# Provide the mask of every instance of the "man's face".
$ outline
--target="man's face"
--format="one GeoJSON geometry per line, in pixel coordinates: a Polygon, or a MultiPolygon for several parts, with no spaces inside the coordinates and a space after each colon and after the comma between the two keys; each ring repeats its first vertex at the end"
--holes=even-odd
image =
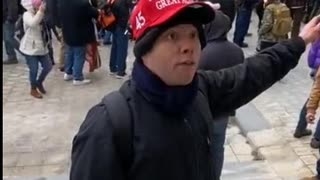
{"type": "Polygon", "coordinates": [[[170,86],[177,86],[186,85],[192,82],[194,76],[197,69],[200,57],[201,50],[201,46],[199,38],[197,29],[193,25],[189,24],[181,24],[170,28],[161,34],[157,39],[153,47],[146,55],[142,57],[144,64],[154,73],[165,83],[170,86]]]}

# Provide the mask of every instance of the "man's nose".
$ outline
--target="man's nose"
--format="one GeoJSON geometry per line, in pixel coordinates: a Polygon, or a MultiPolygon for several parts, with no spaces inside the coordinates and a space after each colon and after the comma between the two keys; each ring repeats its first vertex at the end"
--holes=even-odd
{"type": "Polygon", "coordinates": [[[184,54],[190,53],[192,54],[194,50],[195,43],[193,39],[188,39],[181,41],[180,46],[180,52],[184,54]]]}

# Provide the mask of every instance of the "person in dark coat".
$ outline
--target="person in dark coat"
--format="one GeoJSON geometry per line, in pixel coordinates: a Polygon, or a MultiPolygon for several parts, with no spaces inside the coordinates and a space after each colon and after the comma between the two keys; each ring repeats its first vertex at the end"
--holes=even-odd
{"type": "Polygon", "coordinates": [[[18,0],[2,0],[3,4],[3,38],[8,59],[4,61],[3,60],[3,64],[17,64],[18,62],[15,50],[19,50],[20,43],[15,39],[15,24],[18,19],[18,12],[19,8],[18,4],[18,0]]]}
{"type": "Polygon", "coordinates": [[[293,21],[293,24],[291,33],[291,37],[296,37],[298,36],[300,31],[301,23],[305,14],[306,4],[307,6],[307,0],[284,0],[284,3],[289,7],[293,21]]]}
{"type": "Polygon", "coordinates": [[[232,27],[232,24],[235,18],[236,10],[236,1],[234,0],[210,0],[210,2],[214,3],[218,3],[220,4],[220,8],[219,10],[229,17],[231,24],[232,27]]]}
{"type": "MultiPolygon", "coordinates": [[[[207,43],[206,47],[203,50],[200,58],[199,69],[204,70],[210,70],[217,71],[226,68],[232,67],[236,65],[244,62],[244,54],[241,48],[228,40],[227,38],[227,34],[231,28],[231,23],[228,17],[221,12],[217,10],[214,21],[206,25],[204,30],[205,32],[207,43]]],[[[212,139],[214,139],[214,143],[212,143],[212,159],[214,163],[214,169],[213,167],[214,175],[215,179],[220,179],[221,174],[224,160],[224,145],[229,116],[235,115],[235,111],[228,114],[219,116],[213,121],[212,126],[213,130],[212,139]]]]}
{"type": "Polygon", "coordinates": [[[61,28],[62,24],[61,19],[62,18],[58,11],[61,5],[60,3],[64,0],[46,0],[46,9],[45,20],[48,24],[49,26],[53,28],[56,27],[61,28]]]}
{"type": "Polygon", "coordinates": [[[216,12],[216,19],[212,22],[205,26],[205,32],[207,43],[206,47],[202,50],[199,66],[200,69],[211,70],[215,71],[236,65],[242,63],[244,60],[244,54],[241,48],[228,40],[227,38],[227,34],[231,28],[231,23],[228,17],[224,15],[220,12],[216,12]],[[220,59],[227,59],[223,61],[220,59]],[[213,60],[212,57],[216,57],[213,60]]]}
{"type": "Polygon", "coordinates": [[[118,91],[111,93],[102,101],[90,109],[73,141],[71,162],[70,180],[93,180],[98,179],[137,180],[214,180],[212,173],[212,160],[210,148],[214,141],[209,137],[212,130],[207,124],[213,121],[216,117],[234,110],[247,103],[260,94],[286,75],[292,69],[297,65],[302,54],[309,43],[320,37],[320,17],[314,19],[302,30],[300,37],[283,42],[246,59],[244,63],[218,71],[197,71],[201,53],[201,49],[205,47],[206,41],[202,27],[214,19],[214,11],[208,2],[180,1],[170,1],[171,5],[165,1],[140,0],[133,11],[130,20],[133,36],[136,41],[134,48],[135,61],[132,73],[132,79],[127,80],[118,91]]]}
{"type": "MultiPolygon", "coordinates": [[[[58,57],[59,67],[60,71],[64,72],[65,58],[65,45],[62,33],[62,24],[61,19],[63,18],[60,13],[59,10],[61,7],[61,2],[62,4],[63,0],[46,0],[47,6],[47,8],[45,16],[45,20],[49,27],[52,31],[55,36],[59,42],[59,53],[58,57]]],[[[49,54],[52,59],[53,63],[55,62],[54,59],[53,53],[52,42],[49,48],[49,54]]]]}
{"type": "Polygon", "coordinates": [[[256,13],[258,17],[259,21],[258,26],[258,30],[261,26],[261,23],[263,18],[264,12],[264,0],[259,0],[259,1],[256,5],[256,13]]]}
{"type": "Polygon", "coordinates": [[[66,45],[66,54],[65,65],[64,72],[65,70],[64,80],[68,81],[73,79],[73,85],[80,85],[87,84],[91,82],[89,79],[85,79],[82,72],[85,60],[86,49],[86,45],[95,41],[96,39],[94,26],[93,19],[97,19],[99,15],[99,11],[90,4],[89,0],[66,0],[68,1],[61,0],[61,5],[59,9],[59,13],[61,17],[62,29],[63,39],[66,45]]]}
{"type": "Polygon", "coordinates": [[[221,6],[220,10],[229,17],[231,24],[232,27],[232,24],[235,18],[236,12],[236,5],[235,0],[221,0],[221,3],[220,1],[221,6]]]}
{"type": "Polygon", "coordinates": [[[306,10],[305,12],[305,16],[303,20],[304,24],[305,23],[309,22],[312,18],[320,14],[320,1],[318,0],[307,0],[306,10]]]}
{"type": "Polygon", "coordinates": [[[245,37],[248,33],[249,28],[252,14],[253,9],[258,2],[258,0],[239,0],[239,1],[237,9],[237,14],[235,27],[234,36],[233,42],[237,44],[239,46],[243,48],[247,48],[248,46],[248,44],[244,42],[245,38],[245,37]]]}
{"type": "MultiPolygon", "coordinates": [[[[58,40],[61,41],[61,36],[60,38],[61,32],[61,18],[59,12],[58,14],[58,10],[60,5],[60,0],[46,0],[46,11],[44,19],[44,21],[47,25],[50,32],[50,43],[48,49],[49,47],[49,56],[53,65],[55,64],[54,56],[54,52],[52,44],[52,38],[51,31],[52,31],[58,40]]],[[[61,58],[61,55],[60,53],[59,57],[61,58]]],[[[61,59],[58,61],[61,62],[61,59]]],[[[60,50],[61,52],[61,48],[60,46],[60,50]]],[[[63,50],[62,53],[64,52],[63,50]]]]}
{"type": "Polygon", "coordinates": [[[111,31],[112,33],[112,45],[111,49],[109,65],[110,75],[115,75],[117,79],[118,78],[121,79],[125,77],[126,73],[126,62],[128,47],[129,38],[127,32],[129,16],[129,12],[132,5],[132,1],[130,0],[116,0],[112,8],[112,13],[113,11],[115,18],[116,16],[116,23],[111,31]]]}

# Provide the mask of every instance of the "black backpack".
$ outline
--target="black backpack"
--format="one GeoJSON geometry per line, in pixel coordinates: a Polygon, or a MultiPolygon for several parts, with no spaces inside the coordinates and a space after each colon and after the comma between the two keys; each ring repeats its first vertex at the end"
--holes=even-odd
{"type": "Polygon", "coordinates": [[[133,154],[133,125],[132,127],[133,121],[133,113],[132,108],[133,104],[129,95],[129,91],[128,87],[122,86],[120,90],[112,92],[104,97],[102,100],[102,104],[106,105],[109,116],[114,129],[115,134],[114,135],[116,140],[115,141],[117,150],[119,151],[121,156],[120,158],[123,163],[122,165],[125,171],[123,172],[128,172],[131,165],[133,154]]]}

